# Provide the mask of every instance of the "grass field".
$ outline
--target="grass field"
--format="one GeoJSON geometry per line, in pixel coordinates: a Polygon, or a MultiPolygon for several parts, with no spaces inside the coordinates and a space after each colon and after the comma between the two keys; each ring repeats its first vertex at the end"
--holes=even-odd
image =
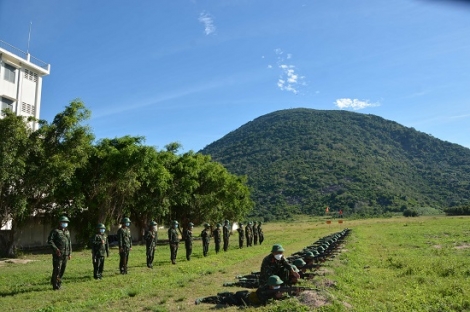
{"type": "MultiPolygon", "coordinates": [[[[118,271],[119,256],[116,249],[112,249],[110,257],[106,260],[103,280],[93,280],[90,250],[75,251],[65,273],[62,291],[53,291],[50,283],[51,265],[51,255],[23,255],[20,259],[35,260],[28,263],[0,263],[0,311],[208,311],[221,308],[208,304],[194,305],[194,300],[199,297],[214,295],[218,292],[242,290],[235,287],[222,287],[223,282],[234,281],[234,276],[259,270],[261,261],[269,252],[272,244],[281,242],[286,250],[286,255],[298,251],[322,237],[347,227],[353,230],[340,255],[331,261],[326,262],[322,270],[324,275],[309,281],[303,281],[303,286],[318,287],[320,291],[305,293],[301,297],[274,303],[265,307],[247,309],[261,311],[310,311],[316,306],[318,311],[470,311],[470,217],[434,217],[347,220],[341,225],[334,221],[328,226],[323,219],[304,218],[293,222],[264,224],[266,240],[263,245],[239,250],[236,234],[232,237],[230,250],[216,255],[211,242],[210,256],[203,258],[201,242],[195,242],[192,261],[188,262],[184,257],[184,245],[180,244],[177,265],[170,265],[168,246],[158,246],[153,271],[145,266],[145,246],[134,246],[129,259],[129,275],[120,275],[118,271]]],[[[237,307],[229,307],[223,311],[236,311],[237,307]]],[[[166,236],[163,230],[159,236],[166,236]]]]}

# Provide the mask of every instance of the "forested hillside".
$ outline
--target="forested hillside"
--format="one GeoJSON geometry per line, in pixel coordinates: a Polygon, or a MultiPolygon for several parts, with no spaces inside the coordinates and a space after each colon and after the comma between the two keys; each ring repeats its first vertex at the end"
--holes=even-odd
{"type": "Polygon", "coordinates": [[[470,149],[437,139],[429,135],[376,116],[343,111],[324,111],[309,109],[290,109],[275,112],[259,117],[204,148],[201,153],[211,155],[213,159],[220,162],[233,173],[246,175],[253,190],[252,196],[256,203],[253,215],[267,219],[282,218],[293,213],[323,214],[327,205],[333,211],[343,210],[344,214],[379,214],[390,211],[402,211],[408,208],[431,207],[440,209],[465,203],[470,199],[470,149]]]}

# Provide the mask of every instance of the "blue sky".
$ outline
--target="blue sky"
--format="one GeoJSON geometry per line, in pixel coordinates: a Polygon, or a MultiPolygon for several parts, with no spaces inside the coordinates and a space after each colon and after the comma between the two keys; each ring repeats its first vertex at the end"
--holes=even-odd
{"type": "Polygon", "coordinates": [[[51,74],[43,79],[41,118],[49,121],[73,99],[80,98],[92,112],[90,124],[97,138],[113,138],[129,134],[146,137],[146,144],[162,149],[166,144],[176,141],[183,145],[183,151],[199,150],[249,121],[276,110],[301,107],[326,110],[344,109],[379,116],[432,135],[437,138],[470,147],[470,6],[463,1],[415,0],[341,0],[274,0],[150,1],[86,0],[74,1],[52,0],[0,0],[0,39],[23,50],[27,49],[29,26],[32,21],[30,54],[51,64],[51,74]]]}

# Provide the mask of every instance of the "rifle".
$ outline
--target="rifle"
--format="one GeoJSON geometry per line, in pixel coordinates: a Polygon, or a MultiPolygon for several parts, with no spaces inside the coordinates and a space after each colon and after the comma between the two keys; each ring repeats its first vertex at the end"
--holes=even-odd
{"type": "Polygon", "coordinates": [[[237,282],[227,282],[223,284],[224,287],[228,287],[233,286],[249,288],[257,288],[260,286],[259,281],[258,279],[250,279],[245,278],[241,279],[237,282]]]}
{"type": "Polygon", "coordinates": [[[306,291],[316,291],[320,290],[317,288],[313,288],[297,286],[281,286],[280,288],[276,289],[269,289],[265,290],[267,294],[281,293],[285,293],[289,295],[289,296],[293,296],[297,295],[301,292],[306,291]]]}

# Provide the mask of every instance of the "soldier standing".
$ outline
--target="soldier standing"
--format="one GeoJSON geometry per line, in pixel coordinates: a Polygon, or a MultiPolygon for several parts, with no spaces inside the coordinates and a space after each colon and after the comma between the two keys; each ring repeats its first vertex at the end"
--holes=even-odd
{"type": "Polygon", "coordinates": [[[119,266],[121,274],[127,274],[128,262],[129,254],[132,249],[132,238],[130,228],[131,221],[128,217],[124,217],[121,222],[121,228],[117,231],[118,241],[120,260],[119,266]]]}
{"type": "Polygon", "coordinates": [[[53,270],[51,278],[51,284],[53,285],[53,289],[57,290],[61,288],[61,282],[67,265],[67,261],[71,259],[72,247],[71,242],[70,233],[67,228],[70,221],[66,216],[59,217],[59,225],[57,229],[53,229],[50,233],[48,239],[48,243],[52,249],[52,254],[53,270]]]}
{"type": "Polygon", "coordinates": [[[106,228],[104,224],[100,223],[96,226],[97,232],[93,238],[92,243],[92,254],[93,266],[94,270],[93,273],[94,279],[102,279],[102,275],[104,267],[105,255],[109,258],[109,244],[107,235],[105,234],[106,228]]]}
{"type": "Polygon", "coordinates": [[[237,230],[237,231],[239,235],[239,249],[242,249],[244,244],[244,239],[245,233],[243,228],[243,224],[241,222],[238,229],[237,230]]]}
{"type": "Polygon", "coordinates": [[[176,260],[179,243],[179,239],[177,229],[179,225],[179,224],[176,220],[172,222],[172,226],[169,228],[168,232],[169,246],[170,244],[171,260],[172,264],[176,264],[176,260]]]}
{"type": "Polygon", "coordinates": [[[252,229],[252,225],[251,227],[252,222],[250,220],[247,225],[245,229],[245,234],[247,242],[247,247],[251,247],[252,246],[253,234],[252,229]]]}
{"type": "Polygon", "coordinates": [[[210,226],[207,222],[206,224],[204,224],[205,229],[201,232],[201,236],[203,245],[203,253],[204,257],[206,257],[208,253],[210,240],[211,235],[210,230],[210,226]]]}
{"type": "Polygon", "coordinates": [[[229,243],[229,238],[231,234],[231,230],[230,228],[229,221],[227,220],[225,220],[223,228],[223,244],[224,242],[223,248],[225,253],[228,249],[229,243]]]}
{"type": "Polygon", "coordinates": [[[157,243],[158,238],[157,227],[157,223],[154,221],[150,221],[148,229],[144,235],[144,239],[146,243],[146,249],[147,267],[152,269],[153,265],[154,255],[157,243]]]}
{"type": "Polygon", "coordinates": [[[261,227],[262,223],[263,222],[259,221],[258,224],[257,228],[259,240],[259,244],[261,245],[264,240],[264,235],[263,231],[261,227]]]}
{"type": "Polygon", "coordinates": [[[215,244],[215,248],[216,254],[220,251],[220,247],[222,238],[221,224],[219,222],[216,226],[216,228],[213,232],[212,234],[213,234],[215,244]]]}
{"type": "Polygon", "coordinates": [[[192,247],[193,237],[192,232],[194,224],[191,221],[188,225],[188,228],[183,231],[183,237],[185,244],[186,254],[186,258],[189,262],[192,252],[192,247]]]}
{"type": "Polygon", "coordinates": [[[256,227],[257,222],[255,221],[254,220],[252,228],[253,234],[253,239],[254,245],[257,245],[258,243],[258,234],[257,225],[256,227]]]}

